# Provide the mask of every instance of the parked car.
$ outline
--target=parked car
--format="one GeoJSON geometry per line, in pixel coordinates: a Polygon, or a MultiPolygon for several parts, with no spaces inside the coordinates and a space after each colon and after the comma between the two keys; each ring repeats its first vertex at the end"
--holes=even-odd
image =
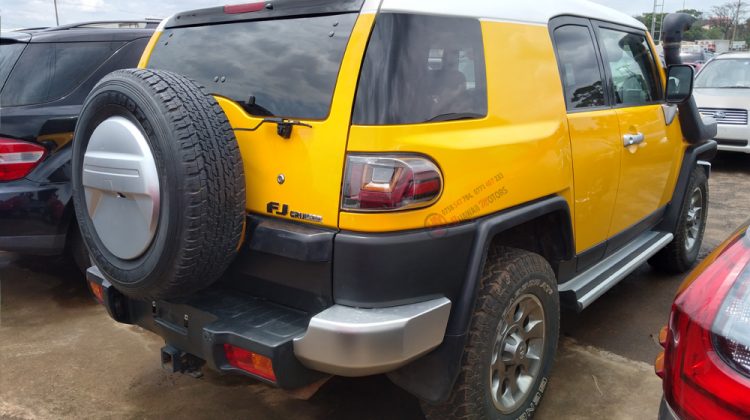
{"type": "Polygon", "coordinates": [[[68,251],[84,271],[90,264],[75,221],[71,195],[71,142],[77,117],[86,96],[101,77],[117,69],[135,67],[158,21],[129,22],[89,22],[44,29],[0,33],[0,250],[33,254],[54,255],[68,251]]]}
{"type": "Polygon", "coordinates": [[[716,139],[720,150],[750,153],[750,125],[748,125],[748,111],[750,107],[750,53],[726,53],[712,59],[696,77],[695,84],[695,99],[702,115],[714,118],[718,123],[718,131],[716,139]]]}
{"type": "MultiPolygon", "coordinates": [[[[663,72],[645,27],[631,17],[589,2],[549,0],[535,2],[372,0],[304,2],[282,0],[183,12],[163,22],[144,53],[141,69],[112,72],[92,90],[83,107],[73,143],[73,180],[77,219],[96,266],[87,271],[91,289],[117,322],[139,325],[165,338],[160,360],[170,371],[187,372],[207,366],[223,372],[243,374],[285,389],[317,386],[330,375],[361,376],[386,373],[395,383],[420,398],[429,418],[530,418],[546,388],[558,339],[560,303],[582,310],[646,260],[661,269],[681,273],[695,263],[706,221],[708,162],[715,151],[715,125],[704,125],[691,98],[693,68],[676,64],[663,72]]],[[[677,63],[685,14],[665,20],[666,62],[677,63]]]]}
{"type": "Polygon", "coordinates": [[[700,71],[703,65],[710,60],[710,55],[700,46],[695,48],[685,49],[680,53],[682,63],[690,65],[694,68],[696,72],[700,71]]]}
{"type": "Polygon", "coordinates": [[[656,360],[656,373],[663,379],[664,395],[659,414],[659,419],[750,419],[750,235],[747,222],[708,256],[686,279],[680,287],[673,303],[668,325],[663,328],[660,334],[660,340],[665,349],[656,360]]]}

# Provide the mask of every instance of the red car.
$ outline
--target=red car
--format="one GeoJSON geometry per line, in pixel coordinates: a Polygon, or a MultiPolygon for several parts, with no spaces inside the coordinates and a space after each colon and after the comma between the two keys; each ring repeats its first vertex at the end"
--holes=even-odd
{"type": "Polygon", "coordinates": [[[659,414],[659,419],[750,419],[750,234],[746,223],[702,262],[687,278],[679,289],[672,307],[669,323],[660,333],[660,340],[665,350],[656,358],[656,372],[663,380],[664,395],[659,414]]]}

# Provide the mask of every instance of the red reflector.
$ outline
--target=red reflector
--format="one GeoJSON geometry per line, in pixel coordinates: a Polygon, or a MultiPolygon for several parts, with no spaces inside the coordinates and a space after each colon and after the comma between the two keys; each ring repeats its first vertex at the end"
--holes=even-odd
{"type": "Polygon", "coordinates": [[[39,145],[14,139],[0,138],[0,181],[8,181],[20,179],[26,176],[42,159],[46,153],[46,149],[39,145]]]}
{"type": "Polygon", "coordinates": [[[273,368],[271,359],[265,356],[228,344],[224,344],[224,349],[227,360],[231,366],[235,367],[266,379],[276,382],[276,377],[273,368]]]}
{"type": "Polygon", "coordinates": [[[92,281],[89,281],[89,286],[94,296],[97,300],[98,302],[103,304],[104,299],[103,298],[103,287],[99,284],[92,281]]]}
{"type": "Polygon", "coordinates": [[[258,3],[253,3],[232,5],[228,5],[224,6],[224,14],[235,14],[256,12],[265,9],[265,2],[260,2],[258,3]]]}

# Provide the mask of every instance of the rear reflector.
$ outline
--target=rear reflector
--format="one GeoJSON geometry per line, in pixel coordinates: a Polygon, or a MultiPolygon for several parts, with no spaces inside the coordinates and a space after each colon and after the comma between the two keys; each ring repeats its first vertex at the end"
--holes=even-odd
{"type": "Polygon", "coordinates": [[[224,14],[236,14],[256,12],[263,10],[267,6],[263,1],[258,3],[253,3],[232,5],[228,5],[224,6],[224,14]]]}
{"type": "Polygon", "coordinates": [[[232,366],[271,381],[276,382],[276,378],[271,359],[265,356],[228,344],[224,344],[224,350],[228,362],[232,366]]]}
{"type": "Polygon", "coordinates": [[[92,281],[89,281],[89,286],[92,293],[99,303],[103,304],[104,300],[103,295],[103,287],[99,284],[92,281]]]}
{"type": "Polygon", "coordinates": [[[20,179],[24,177],[33,170],[46,154],[46,148],[36,144],[14,139],[0,138],[0,181],[10,181],[20,179]]]}

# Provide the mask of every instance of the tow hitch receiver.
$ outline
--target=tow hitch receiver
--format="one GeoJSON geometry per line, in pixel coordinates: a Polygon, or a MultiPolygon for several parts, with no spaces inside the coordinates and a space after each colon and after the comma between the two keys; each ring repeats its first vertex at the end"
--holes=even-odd
{"type": "Polygon", "coordinates": [[[170,345],[166,345],[161,350],[161,364],[163,369],[172,373],[182,373],[187,374],[195,378],[199,378],[203,375],[201,369],[205,362],[205,361],[195,356],[178,349],[170,345]]]}

